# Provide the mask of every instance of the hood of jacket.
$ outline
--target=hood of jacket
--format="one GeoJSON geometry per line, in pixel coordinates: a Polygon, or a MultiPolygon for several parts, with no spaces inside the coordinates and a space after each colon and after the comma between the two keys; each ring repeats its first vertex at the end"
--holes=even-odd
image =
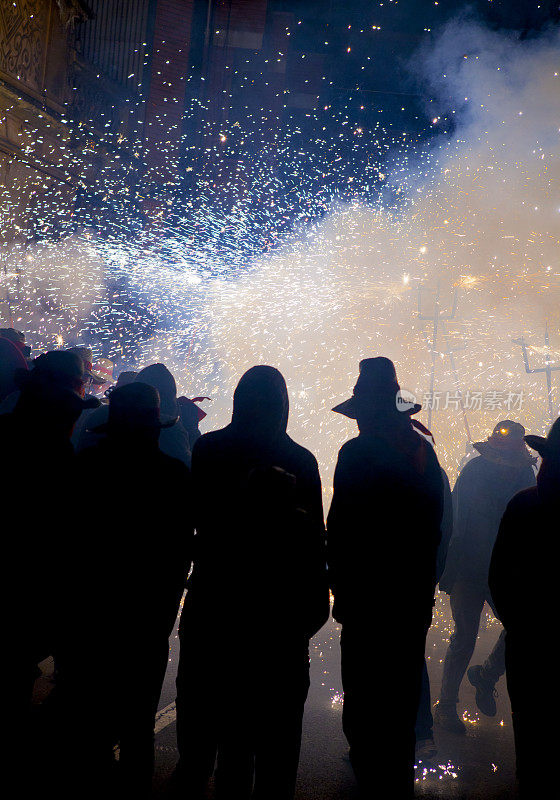
{"type": "Polygon", "coordinates": [[[234,393],[233,403],[232,426],[235,430],[255,439],[273,440],[279,438],[286,433],[289,411],[289,402],[286,384],[283,375],[275,368],[264,365],[260,365],[251,368],[241,378],[234,393]]]}

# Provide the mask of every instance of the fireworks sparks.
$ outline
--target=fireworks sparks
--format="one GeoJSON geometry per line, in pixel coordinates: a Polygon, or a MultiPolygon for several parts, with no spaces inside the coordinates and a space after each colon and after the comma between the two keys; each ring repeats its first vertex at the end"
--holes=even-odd
{"type": "MultiPolygon", "coordinates": [[[[103,169],[96,180],[101,216],[87,210],[69,221],[64,187],[54,188],[49,198],[29,176],[17,178],[33,202],[36,236],[32,244],[21,238],[2,245],[2,319],[24,329],[35,351],[88,341],[96,354],[118,358],[120,368],[162,358],[174,372],[181,391],[213,395],[212,427],[227,422],[234,384],[245,369],[257,362],[275,363],[286,375],[292,396],[290,431],[318,454],[327,494],[337,447],[354,427],[329,412],[333,404],[350,393],[361,357],[383,353],[396,360],[401,382],[422,401],[428,389],[431,359],[429,328],[415,313],[417,288],[441,286],[442,313],[458,290],[458,312],[436,352],[435,391],[448,398],[451,390],[467,398],[483,392],[503,401],[466,409],[473,438],[484,438],[500,416],[508,416],[504,398],[522,393],[526,401],[517,416],[535,432],[546,426],[545,388],[535,375],[525,374],[512,337],[540,335],[547,317],[552,345],[546,355],[533,348],[534,358],[557,359],[560,279],[557,208],[552,196],[558,180],[558,51],[552,34],[535,46],[467,25],[450,25],[424,58],[434,90],[434,110],[429,117],[441,132],[455,113],[454,135],[423,146],[415,136],[364,122],[364,94],[357,89],[341,104],[332,100],[305,115],[269,126],[270,110],[215,122],[209,99],[192,90],[186,117],[200,127],[203,149],[187,144],[179,162],[169,132],[168,171],[191,175],[193,191],[185,194],[172,179],[161,197],[131,192],[129,183],[103,169]],[[457,353],[451,370],[448,352],[457,353]]],[[[458,407],[443,400],[432,416],[438,455],[453,480],[467,444],[458,407]]],[[[69,176],[74,157],[66,129],[57,129],[60,168],[69,176]]],[[[140,143],[127,142],[121,129],[109,127],[103,137],[144,157],[140,143]]],[[[362,28],[347,27],[349,57],[362,57],[362,28]]],[[[86,154],[99,146],[82,122],[74,127],[86,154]]],[[[43,146],[43,135],[30,129],[24,142],[30,153],[43,146]]],[[[11,219],[7,193],[1,208],[7,225],[11,219]]]]}

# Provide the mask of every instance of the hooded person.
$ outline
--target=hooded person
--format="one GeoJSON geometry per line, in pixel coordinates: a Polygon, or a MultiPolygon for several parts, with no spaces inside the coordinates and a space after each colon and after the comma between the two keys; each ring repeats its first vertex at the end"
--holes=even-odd
{"type": "Polygon", "coordinates": [[[102,487],[105,513],[111,524],[100,529],[98,517],[84,518],[80,535],[88,544],[88,555],[76,577],[75,592],[86,586],[74,615],[71,607],[66,624],[74,633],[58,662],[64,707],[71,714],[79,701],[82,713],[72,761],[78,771],[92,777],[91,796],[105,795],[113,764],[113,746],[120,743],[119,770],[123,780],[123,793],[138,797],[150,796],[153,763],[153,731],[159,697],[168,659],[169,643],[192,558],[193,527],[191,520],[192,499],[189,469],[180,461],[162,453],[158,443],[160,432],[176,423],[176,418],[161,414],[158,391],[150,385],[136,381],[114,389],[109,396],[108,420],[101,425],[105,438],[76,456],[74,472],[75,493],[82,487],[102,487]],[[85,697],[83,691],[83,665],[95,650],[96,656],[96,676],[85,697]]]}
{"type": "Polygon", "coordinates": [[[8,714],[16,729],[22,725],[21,736],[14,729],[14,740],[27,759],[29,752],[24,744],[30,732],[26,726],[38,663],[54,652],[60,631],[60,607],[63,579],[76,532],[76,526],[68,486],[73,468],[73,451],[70,441],[72,427],[84,408],[91,404],[79,396],[83,373],[80,359],[69,353],[49,352],[35,359],[32,371],[22,369],[14,375],[18,397],[15,410],[0,417],[0,456],[5,468],[2,483],[4,586],[10,602],[4,626],[5,658],[8,714]]]}
{"type": "Polygon", "coordinates": [[[524,443],[525,428],[513,420],[501,420],[486,441],[474,443],[473,447],[480,454],[467,462],[459,474],[453,490],[454,525],[445,572],[440,581],[440,589],[448,593],[455,627],[445,657],[440,698],[436,710],[436,722],[445,729],[460,734],[465,733],[465,725],[457,711],[460,686],[466,671],[469,682],[476,688],[476,703],[481,712],[488,716],[496,715],[495,686],[505,670],[503,630],[484,664],[474,665],[467,669],[475,647],[483,608],[485,601],[497,617],[488,586],[488,573],[491,555],[501,518],[510,499],[519,491],[535,484],[535,461],[524,443]]]}
{"type": "Polygon", "coordinates": [[[143,368],[137,375],[135,380],[148,384],[157,389],[160,397],[162,413],[178,418],[176,425],[161,431],[159,443],[162,451],[168,455],[180,460],[190,468],[191,462],[191,450],[188,435],[182,423],[177,400],[177,392],[175,379],[167,367],[161,363],[156,363],[143,368]]]}
{"type": "Polygon", "coordinates": [[[234,393],[232,423],[220,430],[202,435],[194,446],[192,471],[196,497],[196,553],[180,624],[181,653],[177,679],[177,728],[180,759],[176,774],[176,784],[192,798],[202,798],[217,756],[216,793],[221,798],[288,800],[293,797],[298,766],[303,709],[309,685],[309,639],[328,619],[329,606],[326,573],[321,485],[316,458],[286,434],[289,405],[285,380],[279,371],[269,366],[255,366],[243,375],[234,393]],[[270,694],[273,684],[282,689],[282,703],[271,705],[270,694]],[[240,715],[237,698],[243,696],[243,709],[240,715]],[[224,653],[233,655],[224,667],[224,653]]]}
{"type": "Polygon", "coordinates": [[[418,431],[427,429],[410,419],[420,408],[416,403],[399,403],[401,393],[393,363],[384,357],[362,359],[353,397],[332,409],[357,421],[360,435],[346,442],[339,452],[334,479],[333,498],[327,521],[327,555],[330,583],[334,598],[333,616],[341,625],[342,680],[344,689],[343,728],[350,747],[350,759],[359,785],[366,798],[378,793],[380,763],[391,784],[384,788],[397,799],[412,797],[414,784],[415,722],[419,704],[426,635],[430,625],[435,588],[437,553],[440,540],[443,505],[442,473],[434,449],[418,431]],[[380,687],[387,682],[386,663],[380,656],[377,662],[365,656],[366,650],[374,653],[375,641],[383,642],[383,653],[391,653],[391,691],[385,693],[380,687]],[[375,722],[382,718],[382,737],[375,722]],[[370,638],[369,646],[363,642],[366,635],[370,638]]]}
{"type": "Polygon", "coordinates": [[[560,526],[560,418],[555,421],[546,437],[527,435],[524,440],[542,459],[534,486],[517,493],[509,502],[502,518],[490,562],[489,585],[497,613],[505,629],[505,657],[507,686],[511,703],[520,796],[525,800],[553,797],[557,791],[557,773],[554,766],[557,750],[555,738],[549,733],[554,701],[547,702],[547,693],[555,691],[558,659],[551,653],[542,657],[543,644],[553,639],[558,620],[557,570],[558,533],[560,526]]]}

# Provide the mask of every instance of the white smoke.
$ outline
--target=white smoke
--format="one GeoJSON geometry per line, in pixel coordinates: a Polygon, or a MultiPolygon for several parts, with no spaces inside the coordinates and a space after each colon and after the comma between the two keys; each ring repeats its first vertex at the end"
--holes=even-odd
{"type": "MultiPolygon", "coordinates": [[[[360,357],[384,354],[396,360],[401,384],[422,394],[429,387],[431,323],[417,320],[417,287],[424,285],[423,314],[433,314],[430,291],[440,282],[442,310],[450,310],[454,291],[458,290],[458,313],[447,325],[448,339],[439,338],[438,351],[453,349],[462,392],[482,392],[484,405],[467,412],[473,439],[485,438],[499,418],[514,416],[533,430],[548,423],[543,376],[524,374],[520,348],[511,340],[521,335],[540,346],[548,319],[554,347],[558,350],[559,301],[560,143],[560,38],[557,31],[527,41],[509,33],[490,31],[472,21],[463,19],[450,23],[419,58],[425,82],[436,95],[434,117],[457,119],[451,140],[441,136],[423,162],[430,165],[424,185],[419,185],[400,215],[354,206],[339,208],[308,233],[271,254],[247,277],[212,290],[210,314],[213,348],[210,356],[225,365],[222,390],[229,399],[238,376],[255,362],[277,365],[288,379],[293,408],[291,432],[318,452],[328,480],[336,449],[354,427],[330,412],[331,406],[351,393],[360,357]],[[510,391],[516,395],[523,390],[522,409],[504,406],[510,391]]],[[[454,474],[466,441],[462,417],[453,406],[443,408],[447,392],[456,389],[448,355],[438,353],[435,382],[442,403],[433,415],[433,427],[444,464],[454,474]]],[[[542,353],[532,352],[536,366],[542,365],[542,353]]]]}

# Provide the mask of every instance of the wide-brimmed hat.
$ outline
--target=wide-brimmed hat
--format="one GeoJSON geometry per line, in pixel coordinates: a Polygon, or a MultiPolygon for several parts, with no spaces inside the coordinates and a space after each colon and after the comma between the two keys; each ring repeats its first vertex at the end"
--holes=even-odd
{"type": "Polygon", "coordinates": [[[29,374],[19,374],[19,388],[23,388],[24,383],[32,381],[36,383],[40,382],[44,385],[49,382],[71,390],[78,391],[83,387],[84,377],[84,366],[83,361],[77,354],[70,351],[53,350],[39,356],[33,360],[29,374]]]}
{"type": "Polygon", "coordinates": [[[87,346],[77,346],[70,348],[65,352],[75,353],[82,361],[84,369],[84,376],[92,381],[96,385],[101,385],[106,382],[106,379],[102,376],[97,375],[93,370],[93,352],[91,348],[87,346]]]}
{"type": "MultiPolygon", "coordinates": [[[[359,375],[355,385],[352,397],[335,406],[332,410],[355,420],[359,410],[369,407],[397,411],[397,396],[401,390],[397,378],[394,364],[390,359],[383,357],[375,357],[361,360],[359,364],[359,375]]],[[[419,413],[422,405],[412,402],[407,404],[404,413],[409,415],[419,413]]]]}
{"type": "Polygon", "coordinates": [[[525,442],[533,449],[537,451],[542,458],[560,459],[560,417],[553,424],[549,432],[547,437],[532,435],[526,435],[524,438],[525,442]]]}
{"type": "Polygon", "coordinates": [[[126,385],[114,389],[109,396],[109,414],[107,422],[89,429],[94,433],[110,433],[116,431],[136,429],[162,429],[172,427],[177,421],[179,416],[167,417],[160,414],[160,398],[157,389],[145,383],[135,381],[126,385]]]}
{"type": "Polygon", "coordinates": [[[116,383],[114,383],[105,390],[104,394],[107,399],[110,395],[115,389],[134,382],[138,374],[136,371],[125,370],[120,373],[117,379],[116,383]]]}
{"type": "Polygon", "coordinates": [[[97,408],[100,404],[98,399],[93,397],[84,398],[78,393],[83,379],[83,365],[81,360],[76,354],[65,351],[50,351],[33,360],[32,370],[18,370],[15,377],[16,384],[19,389],[24,400],[31,399],[40,403],[57,402],[69,409],[82,411],[97,408]]]}
{"type": "Polygon", "coordinates": [[[92,372],[95,377],[102,380],[104,384],[114,384],[115,382],[113,378],[114,362],[107,358],[100,358],[92,365],[92,372]]]}
{"type": "Polygon", "coordinates": [[[525,445],[524,439],[525,429],[523,425],[512,420],[507,419],[499,422],[494,428],[492,433],[486,440],[473,443],[473,448],[482,455],[496,459],[503,459],[507,460],[520,455],[531,459],[530,454],[525,445]]]}
{"type": "Polygon", "coordinates": [[[134,381],[145,383],[157,389],[160,397],[161,408],[168,414],[175,415],[178,413],[175,378],[168,368],[163,363],[159,362],[148,365],[140,370],[134,381]]]}

